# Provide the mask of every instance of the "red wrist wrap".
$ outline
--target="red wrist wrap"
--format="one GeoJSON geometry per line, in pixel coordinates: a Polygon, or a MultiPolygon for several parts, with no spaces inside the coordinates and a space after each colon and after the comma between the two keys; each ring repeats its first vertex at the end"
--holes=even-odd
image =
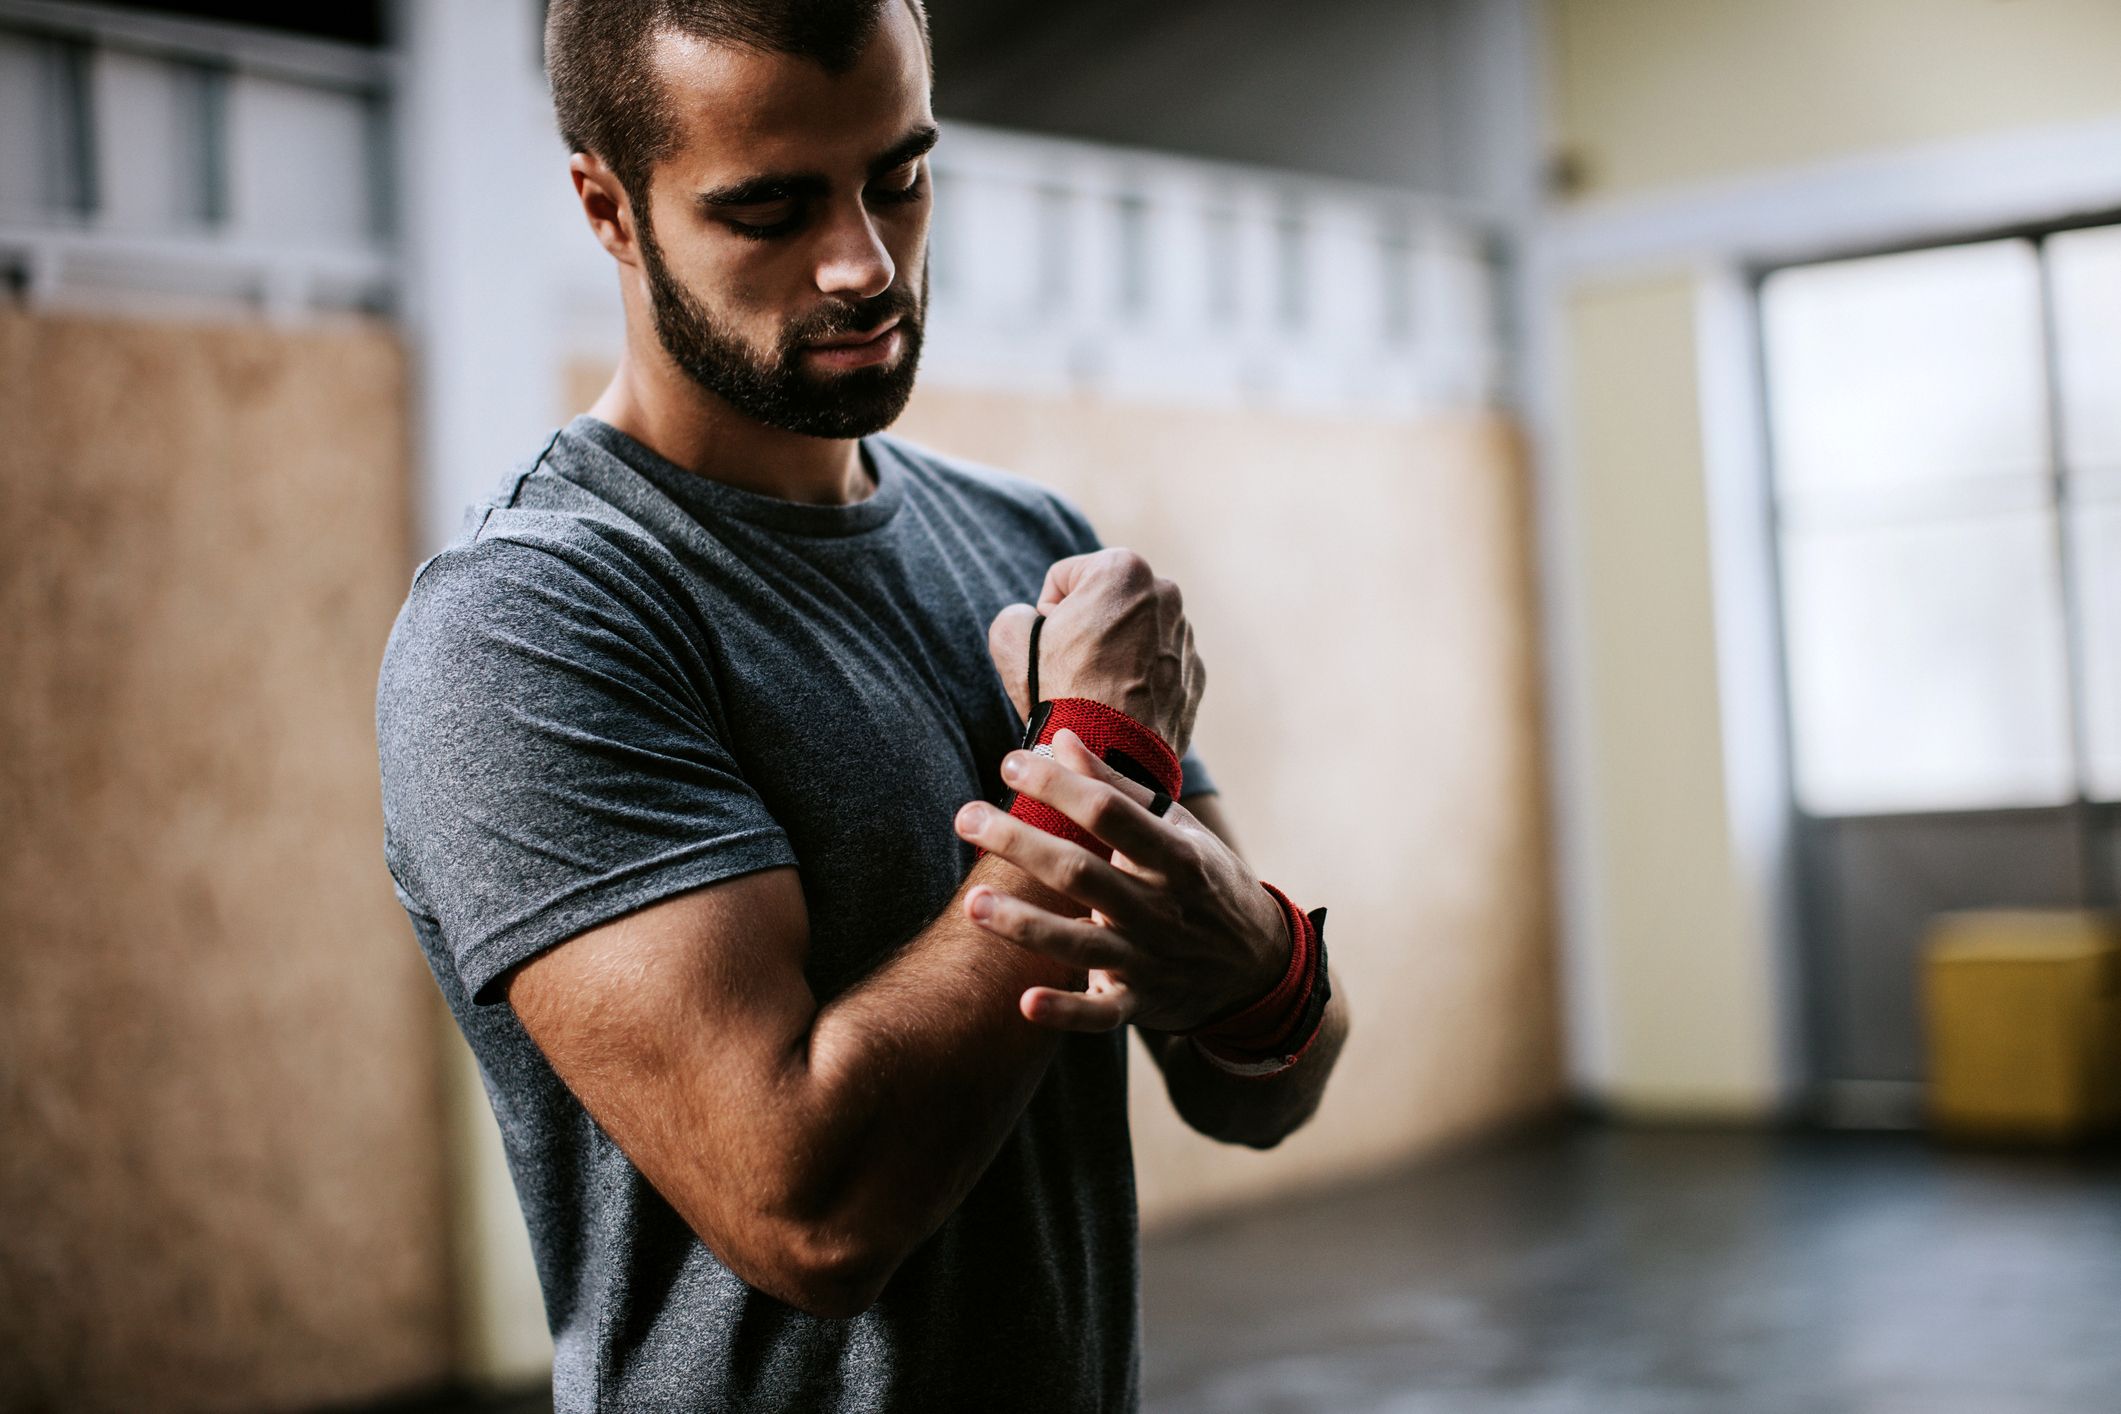
{"type": "MultiPolygon", "coordinates": [[[[1158,733],[1124,713],[1089,698],[1060,698],[1038,703],[1027,726],[1023,746],[1041,755],[1052,756],[1051,742],[1062,727],[1072,730],[1091,752],[1122,774],[1151,789],[1160,790],[1176,800],[1181,794],[1182,770],[1178,756],[1158,733]]],[[[1109,858],[1111,849],[1057,809],[1030,796],[1008,790],[1001,803],[1006,812],[1031,825],[1079,845],[1102,858],[1109,858]]]]}
{"type": "Polygon", "coordinates": [[[1279,905],[1292,942],[1289,964],[1278,984],[1264,996],[1237,1011],[1188,1033],[1198,1048],[1218,1067],[1243,1075],[1267,1075],[1295,1064],[1316,1039],[1331,990],[1324,964],[1324,908],[1307,915],[1274,886],[1261,881],[1263,886],[1279,905]]]}

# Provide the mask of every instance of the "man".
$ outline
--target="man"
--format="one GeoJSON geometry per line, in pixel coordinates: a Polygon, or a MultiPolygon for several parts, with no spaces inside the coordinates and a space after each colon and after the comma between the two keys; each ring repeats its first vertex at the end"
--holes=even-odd
{"type": "Polygon", "coordinates": [[[931,118],[925,19],[909,0],[555,0],[547,56],[575,192],[620,277],[628,340],[604,395],[468,516],[465,531],[414,578],[378,686],[388,862],[436,978],[480,1062],[529,1224],[553,1335],[558,1410],[1123,1410],[1137,1403],[1136,1221],[1125,1103],[1127,1022],[1140,1026],[1179,1112],[1206,1134],[1264,1148],[1311,1114],[1346,1031],[1316,925],[1260,883],[1234,851],[1202,763],[1186,754],[1182,804],[1138,782],[1145,758],[1186,748],[1203,681],[1175,589],[1127,551],[1104,550],[1074,507],[1031,483],[881,437],[911,393],[925,310],[931,118]],[[1011,749],[1040,701],[1077,714],[1037,752],[1011,749]]]}

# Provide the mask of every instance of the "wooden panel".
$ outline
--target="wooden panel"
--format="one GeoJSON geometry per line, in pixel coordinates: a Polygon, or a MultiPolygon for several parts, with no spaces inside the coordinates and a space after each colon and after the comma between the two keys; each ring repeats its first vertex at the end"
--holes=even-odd
{"type": "Polygon", "coordinates": [[[284,1408],[367,1397],[446,1375],[448,1306],[435,1016],[431,985],[383,871],[372,719],[375,670],[408,573],[404,364],[395,339],[376,327],[297,333],[255,327],[146,324],[0,316],[0,986],[7,1017],[0,1029],[0,1407],[88,1410],[284,1408]]]}

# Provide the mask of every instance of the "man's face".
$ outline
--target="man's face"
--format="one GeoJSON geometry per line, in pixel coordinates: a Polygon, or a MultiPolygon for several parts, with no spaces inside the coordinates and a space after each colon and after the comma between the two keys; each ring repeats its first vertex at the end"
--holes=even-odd
{"type": "Polygon", "coordinates": [[[911,13],[893,0],[855,68],[834,76],[812,61],[664,35],[655,57],[679,142],[650,178],[649,206],[636,224],[656,335],[673,361],[700,384],[760,423],[829,439],[867,435],[894,422],[910,396],[917,370],[927,292],[926,241],[931,185],[924,154],[934,138],[925,55],[911,13]]]}

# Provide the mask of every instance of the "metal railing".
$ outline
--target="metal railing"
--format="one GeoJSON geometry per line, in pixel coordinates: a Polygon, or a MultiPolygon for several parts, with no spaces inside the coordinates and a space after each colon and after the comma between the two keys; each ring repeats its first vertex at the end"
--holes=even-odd
{"type": "Polygon", "coordinates": [[[933,161],[936,186],[929,372],[954,383],[1031,384],[1145,398],[1413,409],[1484,404],[1498,397],[1503,349],[1499,294],[1504,244],[1481,220],[1418,194],[1173,155],[1057,140],[948,122],[933,161]]]}
{"type": "Polygon", "coordinates": [[[387,164],[391,59],[367,48],[87,4],[0,0],[0,267],[32,304],[112,295],[235,298],[281,313],[310,307],[382,308],[393,287],[387,164]]]}

